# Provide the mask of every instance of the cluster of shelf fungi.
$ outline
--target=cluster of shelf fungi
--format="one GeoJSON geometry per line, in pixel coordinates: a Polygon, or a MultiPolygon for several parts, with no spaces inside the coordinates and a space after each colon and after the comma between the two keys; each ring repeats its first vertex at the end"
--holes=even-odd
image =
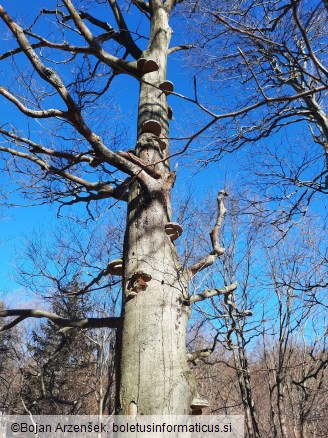
{"type": "MultiPolygon", "coordinates": [[[[128,293],[126,299],[130,299],[137,295],[137,293],[146,289],[147,287],[147,283],[153,278],[148,274],[141,271],[136,271],[128,283],[128,293]]],[[[142,124],[141,129],[141,133],[148,133],[154,135],[162,151],[164,151],[167,146],[167,139],[164,133],[163,134],[161,125],[157,120],[149,119],[142,124]]],[[[137,62],[137,67],[141,75],[153,72],[158,71],[159,67],[156,61],[151,59],[141,58],[137,62]]],[[[176,240],[181,236],[183,229],[177,222],[169,222],[165,224],[165,232],[172,242],[176,240]]],[[[208,401],[197,396],[192,401],[190,406],[192,411],[192,415],[201,415],[203,409],[209,406],[208,401]]],[[[107,268],[107,272],[112,275],[119,276],[123,276],[123,259],[115,259],[108,264],[107,268]]],[[[164,81],[158,86],[166,96],[174,91],[174,87],[172,81],[164,81]]]]}
{"type": "MultiPolygon", "coordinates": [[[[167,147],[167,137],[162,132],[161,124],[157,120],[149,119],[142,124],[141,131],[143,133],[149,133],[155,136],[162,151],[167,147]]],[[[142,77],[145,74],[158,71],[159,67],[157,62],[153,59],[139,58],[137,62],[137,67],[142,77]]],[[[165,230],[171,241],[175,241],[182,233],[183,229],[178,223],[170,222],[165,225],[165,230]]],[[[110,262],[107,267],[107,272],[112,275],[123,276],[123,259],[117,259],[110,262]]],[[[174,89],[172,81],[164,81],[158,87],[167,95],[173,92],[174,89]]],[[[140,271],[139,273],[134,273],[136,283],[139,279],[139,283],[143,282],[146,283],[151,280],[151,276],[140,271]],[[138,274],[140,278],[137,278],[138,274]]],[[[139,291],[132,291],[135,292],[139,291]]]]}
{"type": "MultiPolygon", "coordinates": [[[[149,119],[142,124],[141,129],[141,133],[149,133],[155,136],[162,151],[164,151],[167,145],[167,140],[166,135],[162,133],[162,129],[161,125],[157,120],[149,119]]],[[[137,62],[137,67],[139,71],[142,76],[145,74],[158,71],[159,67],[156,61],[152,59],[140,58],[137,62]]],[[[159,85],[159,89],[161,90],[167,95],[174,91],[174,87],[171,81],[166,80],[159,85]]]]}
{"type": "MultiPolygon", "coordinates": [[[[153,278],[148,274],[141,271],[137,271],[131,278],[128,283],[128,293],[126,299],[130,299],[137,295],[137,293],[146,289],[147,287],[147,283],[153,278]]],[[[174,241],[180,237],[183,230],[181,226],[177,223],[173,222],[168,222],[170,223],[165,224],[165,231],[170,240],[174,241]]],[[[208,400],[196,396],[191,403],[192,415],[201,415],[203,409],[209,406],[208,400]]],[[[115,259],[108,264],[107,268],[107,272],[112,275],[119,276],[123,276],[123,259],[115,259]]]]}
{"type": "MultiPolygon", "coordinates": [[[[175,241],[177,238],[181,236],[183,230],[181,226],[177,223],[173,222],[168,222],[170,223],[165,224],[165,231],[171,241],[175,241]]],[[[123,260],[121,259],[115,259],[108,263],[107,267],[107,271],[110,275],[123,276],[123,260]]],[[[151,277],[148,281],[145,276],[145,282],[150,281],[151,277]]],[[[147,275],[149,274],[144,274],[147,275]]]]}

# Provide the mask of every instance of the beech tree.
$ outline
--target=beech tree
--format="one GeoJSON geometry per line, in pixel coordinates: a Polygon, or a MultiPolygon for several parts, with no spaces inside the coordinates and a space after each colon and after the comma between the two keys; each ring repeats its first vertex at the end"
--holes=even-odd
{"type": "Polygon", "coordinates": [[[97,201],[109,199],[127,203],[127,216],[122,258],[109,263],[98,276],[76,294],[85,293],[105,275],[122,275],[122,317],[72,319],[63,317],[51,312],[33,309],[0,311],[3,317],[17,316],[1,328],[8,329],[25,319],[45,317],[61,327],[105,327],[117,329],[119,367],[118,374],[117,413],[160,414],[187,414],[205,403],[198,400],[195,380],[187,364],[186,345],[186,330],[192,302],[228,292],[229,287],[204,291],[201,295],[191,298],[187,289],[191,278],[223,254],[218,237],[225,210],[223,202],[226,192],[221,190],[218,199],[218,216],[211,235],[212,252],[191,266],[183,267],[173,242],[182,232],[180,225],[172,222],[170,193],[175,181],[175,173],[170,170],[169,127],[170,110],[166,98],[173,90],[171,82],[166,79],[168,54],[187,47],[169,47],[172,31],[169,25],[169,18],[178,1],[133,1],[130,6],[151,21],[147,46],[143,51],[137,46],[138,31],[130,32],[119,3],[113,0],[105,4],[97,2],[75,4],[69,0],[54,4],[53,9],[43,9],[30,26],[20,25],[4,7],[0,6],[0,17],[9,34],[12,47],[1,55],[1,61],[12,60],[12,66],[18,73],[16,80],[0,88],[1,95],[24,115],[39,122],[45,129],[41,137],[29,130],[9,124],[0,128],[4,141],[0,147],[6,161],[5,168],[10,174],[22,177],[14,181],[23,189],[24,196],[38,202],[57,201],[62,205],[72,205],[79,202],[85,203],[91,214],[90,204],[97,201]],[[103,97],[114,78],[120,74],[128,74],[140,83],[136,141],[133,150],[115,151],[106,137],[98,134],[92,117],[88,120],[88,106],[103,97]],[[42,20],[47,21],[52,29],[47,36],[41,36],[42,20]],[[116,29],[105,21],[111,11],[116,23],[116,29]],[[49,128],[54,136],[48,140],[49,128]]]}
{"type": "MultiPolygon", "coordinates": [[[[289,91],[284,88],[278,97],[266,95],[254,102],[245,100],[242,105],[232,98],[237,107],[212,110],[211,101],[207,107],[199,100],[198,83],[194,78],[194,97],[189,97],[174,91],[174,84],[167,77],[168,59],[178,52],[193,49],[193,44],[187,41],[189,33],[180,20],[190,17],[219,19],[212,12],[204,12],[202,2],[172,0],[90,1],[60,0],[39,11],[27,24],[15,15],[14,6],[8,10],[0,6],[3,33],[6,37],[0,57],[5,73],[0,93],[9,110],[0,128],[3,170],[10,176],[14,189],[18,189],[26,202],[40,204],[51,202],[59,204],[59,215],[67,208],[85,205],[91,220],[105,214],[111,219],[115,208],[125,204],[127,209],[123,243],[120,257],[109,262],[74,295],[87,294],[109,276],[122,277],[122,308],[120,316],[99,318],[64,318],[55,313],[37,309],[17,309],[1,310],[0,317],[15,317],[5,321],[2,330],[10,329],[26,318],[47,318],[58,326],[85,328],[106,327],[116,330],[118,359],[116,412],[126,414],[186,414],[199,411],[206,403],[197,393],[196,381],[187,363],[186,333],[192,305],[220,295],[229,297],[237,287],[236,283],[218,285],[190,295],[190,285],[194,277],[217,261],[224,253],[219,237],[226,210],[224,204],[226,190],[220,190],[217,200],[217,212],[210,235],[209,253],[187,265],[179,255],[175,243],[183,231],[181,225],[173,221],[171,195],[177,173],[171,166],[171,157],[189,152],[190,145],[215,126],[222,128],[228,120],[234,124],[239,116],[248,117],[254,111],[272,104],[288,103],[317,94],[326,89],[321,77],[315,88],[289,91]],[[130,88],[125,97],[130,99],[131,82],[126,82],[126,76],[138,86],[138,105],[134,138],[125,137],[124,131],[132,121],[127,112],[121,129],[117,128],[116,109],[113,88],[119,93],[122,84],[130,88]],[[174,142],[169,129],[174,110],[168,104],[169,95],[191,105],[197,116],[202,116],[197,126],[174,142]],[[176,44],[171,46],[172,25],[183,30],[176,44]],[[11,117],[11,107],[16,109],[15,117],[11,117]]],[[[208,145],[196,156],[202,159],[204,150],[207,162],[216,158],[218,151],[208,145]]],[[[247,309],[238,309],[238,313],[248,315],[247,309]]],[[[7,198],[7,191],[3,187],[2,195],[7,198]]],[[[15,196],[9,203],[17,203],[15,196]]],[[[223,130],[230,136],[229,128],[223,130]]]]}

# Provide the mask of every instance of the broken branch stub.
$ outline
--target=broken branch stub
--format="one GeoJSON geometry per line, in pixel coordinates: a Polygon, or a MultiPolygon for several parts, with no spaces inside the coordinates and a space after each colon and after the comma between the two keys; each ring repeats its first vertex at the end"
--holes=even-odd
{"type": "Polygon", "coordinates": [[[161,150],[164,151],[166,149],[167,145],[167,138],[163,133],[161,137],[157,137],[156,139],[159,145],[161,150]]]}

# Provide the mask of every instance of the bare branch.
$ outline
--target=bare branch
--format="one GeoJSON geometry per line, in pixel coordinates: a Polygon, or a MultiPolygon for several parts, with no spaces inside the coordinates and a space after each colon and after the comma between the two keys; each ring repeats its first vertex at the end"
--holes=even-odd
{"type": "Polygon", "coordinates": [[[167,50],[169,55],[175,52],[183,50],[189,50],[197,47],[196,45],[190,44],[185,44],[183,45],[175,46],[167,50]]]}
{"type": "Polygon", "coordinates": [[[211,355],[212,353],[212,349],[208,348],[209,349],[204,349],[195,351],[187,354],[187,361],[190,362],[194,363],[196,366],[197,361],[204,359],[205,359],[211,355]]]}
{"type": "Polygon", "coordinates": [[[102,188],[105,183],[101,182],[97,183],[90,182],[86,180],[61,169],[57,168],[50,164],[46,161],[34,155],[18,151],[14,149],[6,147],[0,146],[0,151],[5,152],[18,157],[23,158],[36,164],[43,170],[47,171],[55,175],[60,176],[69,181],[73,182],[90,189],[97,190],[102,188]]]}
{"type": "MultiPolygon", "coordinates": [[[[133,40],[129,31],[128,30],[122,15],[120,12],[115,14],[115,18],[121,16],[123,20],[116,20],[119,26],[120,32],[116,31],[109,23],[102,21],[92,16],[88,13],[84,11],[78,13],[80,18],[88,20],[91,23],[106,31],[106,34],[99,35],[96,39],[102,42],[111,39],[115,40],[119,44],[127,49],[132,56],[137,59],[141,56],[142,52],[133,40]]],[[[63,17],[63,22],[70,20],[73,16],[69,15],[63,17]]],[[[56,13],[56,11],[48,11],[52,13],[56,13]]]]}
{"type": "Polygon", "coordinates": [[[138,71],[135,63],[128,62],[123,59],[111,55],[102,48],[96,38],[89,29],[83,21],[80,15],[76,10],[70,0],[63,0],[63,1],[75,24],[85,39],[92,48],[97,56],[109,65],[116,68],[123,73],[132,73],[133,76],[138,76],[138,71]]]}
{"type": "Polygon", "coordinates": [[[150,8],[149,3],[148,3],[143,0],[131,0],[134,5],[141,11],[145,13],[150,13],[150,8]]]}
{"type": "Polygon", "coordinates": [[[152,177],[156,179],[160,179],[163,175],[154,168],[154,164],[148,164],[142,160],[132,153],[128,152],[118,151],[118,155],[125,158],[135,164],[136,164],[152,177]]]}
{"type": "Polygon", "coordinates": [[[238,285],[237,283],[233,283],[233,284],[224,287],[220,289],[207,289],[201,293],[191,296],[190,300],[190,304],[192,304],[196,302],[204,301],[204,300],[215,296],[222,295],[230,294],[234,291],[235,291],[238,285]]]}
{"type": "Polygon", "coordinates": [[[218,237],[226,211],[224,204],[224,197],[227,196],[227,192],[224,190],[220,190],[217,200],[218,206],[218,213],[216,223],[213,229],[210,233],[212,245],[212,252],[201,260],[190,267],[186,268],[190,278],[192,277],[202,270],[212,265],[217,259],[219,257],[224,254],[225,249],[220,246],[218,237]]]}
{"type": "Polygon", "coordinates": [[[120,317],[95,318],[75,319],[69,319],[61,317],[57,314],[41,310],[31,309],[12,309],[8,310],[0,310],[0,317],[17,316],[19,317],[1,327],[0,328],[0,332],[7,330],[15,326],[19,323],[27,318],[46,318],[50,320],[60,327],[90,328],[101,328],[99,327],[117,328],[120,320],[120,317]]]}
{"type": "Polygon", "coordinates": [[[187,362],[192,362],[195,366],[199,360],[204,360],[212,354],[215,350],[218,340],[220,333],[218,330],[215,336],[214,335],[212,346],[206,349],[203,349],[192,352],[188,354],[187,355],[187,362]]]}
{"type": "Polygon", "coordinates": [[[245,35],[249,37],[258,39],[260,41],[274,45],[281,48],[284,48],[283,44],[273,41],[259,35],[255,35],[251,32],[247,30],[239,28],[235,26],[234,26],[217,13],[211,12],[212,16],[214,17],[221,23],[228,27],[235,32],[245,35]]]}
{"type": "Polygon", "coordinates": [[[21,101],[14,96],[10,91],[3,87],[0,87],[0,94],[4,96],[7,100],[11,101],[22,113],[30,117],[37,118],[61,117],[65,118],[68,114],[60,110],[54,109],[44,110],[40,111],[32,110],[23,105],[21,101]]]}
{"type": "Polygon", "coordinates": [[[0,128],[0,133],[9,138],[15,141],[15,143],[23,143],[27,145],[32,153],[38,153],[59,158],[63,158],[69,160],[67,161],[76,163],[81,162],[86,162],[91,163],[93,159],[85,154],[82,153],[77,155],[72,153],[60,151],[52,150],[54,149],[47,148],[39,143],[36,143],[27,138],[19,136],[15,134],[4,129],[0,128]]]}
{"type": "MultiPolygon", "coordinates": [[[[83,47],[84,46],[77,46],[65,43],[54,43],[38,35],[32,34],[30,32],[26,32],[26,34],[31,35],[41,41],[40,42],[31,44],[32,49],[42,48],[43,47],[47,47],[61,50],[66,52],[78,54],[76,53],[84,53],[94,54],[91,48],[87,46],[83,47]]],[[[17,47],[17,48],[10,50],[4,54],[0,55],[0,60],[4,60],[24,51],[22,47],[17,47]]]]}
{"type": "MultiPolygon", "coordinates": [[[[139,180],[145,184],[149,176],[138,166],[113,152],[104,145],[99,136],[95,135],[86,124],[78,107],[69,93],[58,73],[51,69],[45,66],[33,49],[25,36],[23,29],[19,26],[11,19],[2,6],[0,6],[0,16],[15,36],[23,51],[28,58],[40,77],[53,86],[66,104],[69,111],[66,113],[61,113],[61,115],[71,122],[80,134],[82,134],[91,145],[100,158],[132,176],[137,175],[139,180]]],[[[66,1],[71,13],[84,30],[85,34],[93,41],[93,37],[73,7],[70,1],[66,1]]],[[[99,50],[99,45],[94,43],[99,50]]]]}
{"type": "Polygon", "coordinates": [[[120,8],[115,0],[108,0],[114,15],[115,19],[120,30],[120,34],[122,37],[124,47],[128,50],[135,59],[141,58],[142,53],[141,49],[137,46],[132,37],[122,13],[120,8]]]}
{"type": "Polygon", "coordinates": [[[315,54],[312,48],[309,40],[308,35],[305,29],[301,23],[300,19],[298,14],[297,3],[295,0],[291,0],[292,5],[293,9],[293,15],[296,23],[301,33],[311,57],[313,60],[318,69],[322,72],[323,72],[326,77],[328,76],[328,70],[324,67],[315,54]]]}
{"type": "Polygon", "coordinates": [[[292,380],[292,383],[298,386],[302,386],[303,387],[305,382],[310,379],[315,378],[313,379],[317,379],[320,372],[325,370],[325,369],[328,365],[328,358],[323,358],[325,359],[321,359],[317,360],[318,364],[311,369],[300,381],[292,380]]]}

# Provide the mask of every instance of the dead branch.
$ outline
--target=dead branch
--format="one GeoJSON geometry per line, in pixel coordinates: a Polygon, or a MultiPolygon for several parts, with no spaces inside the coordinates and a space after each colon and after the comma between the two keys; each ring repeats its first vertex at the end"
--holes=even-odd
{"type": "Polygon", "coordinates": [[[117,328],[120,320],[120,317],[95,318],[73,319],[69,319],[61,317],[57,314],[46,311],[34,309],[11,309],[9,310],[0,310],[0,317],[17,316],[17,318],[10,322],[0,327],[0,332],[3,331],[8,330],[15,326],[24,320],[28,318],[46,318],[50,320],[60,327],[90,328],[101,328],[99,327],[117,328]]]}
{"type": "Polygon", "coordinates": [[[189,50],[197,47],[196,45],[190,44],[185,44],[183,45],[175,46],[167,50],[169,55],[175,52],[183,50],[189,50]]]}
{"type": "Polygon", "coordinates": [[[198,294],[191,296],[190,300],[190,304],[192,304],[196,302],[204,301],[206,299],[216,296],[221,295],[230,294],[236,289],[238,285],[237,283],[233,283],[233,284],[224,287],[220,289],[207,289],[204,291],[198,294]]]}
{"type": "Polygon", "coordinates": [[[217,200],[218,206],[218,213],[215,225],[213,229],[210,233],[211,240],[212,244],[212,252],[206,256],[201,260],[190,267],[187,268],[187,271],[190,278],[194,276],[199,272],[204,269],[212,265],[217,259],[219,257],[223,255],[225,250],[220,246],[219,241],[219,234],[226,211],[224,204],[224,197],[228,195],[225,190],[220,190],[217,200]]]}

